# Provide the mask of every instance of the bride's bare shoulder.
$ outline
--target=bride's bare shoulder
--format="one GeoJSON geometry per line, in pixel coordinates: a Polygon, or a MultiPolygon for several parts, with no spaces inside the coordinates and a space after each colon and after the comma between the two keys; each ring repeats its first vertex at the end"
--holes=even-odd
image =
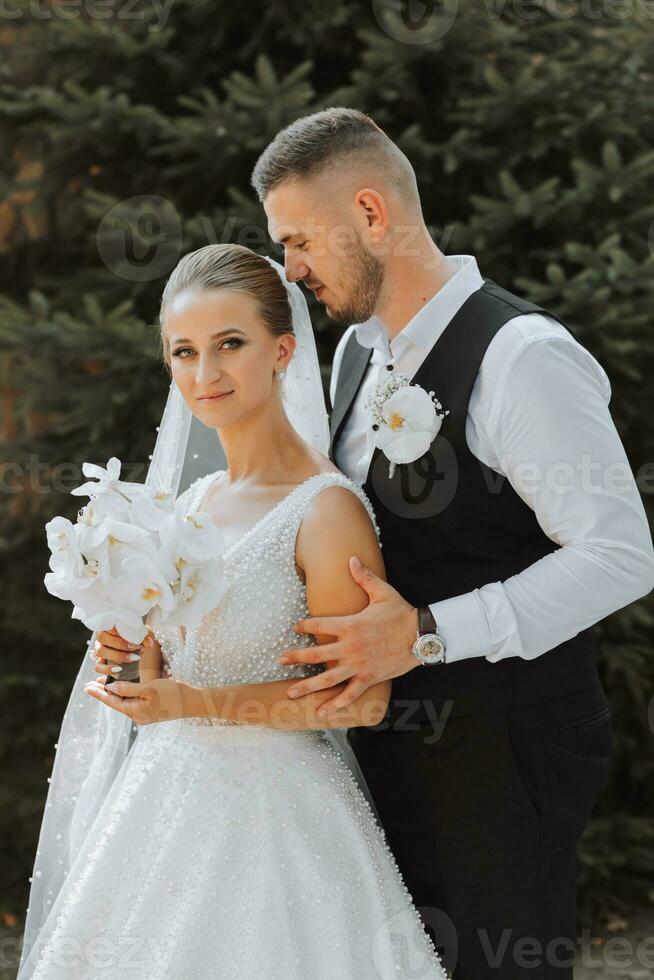
{"type": "Polygon", "coordinates": [[[333,470],[343,479],[321,488],[306,505],[297,534],[295,554],[298,565],[306,572],[312,563],[323,562],[323,569],[328,565],[334,567],[344,563],[346,567],[350,556],[356,554],[365,565],[373,568],[379,575],[385,575],[374,517],[362,499],[365,495],[361,489],[338,470],[333,470]]]}

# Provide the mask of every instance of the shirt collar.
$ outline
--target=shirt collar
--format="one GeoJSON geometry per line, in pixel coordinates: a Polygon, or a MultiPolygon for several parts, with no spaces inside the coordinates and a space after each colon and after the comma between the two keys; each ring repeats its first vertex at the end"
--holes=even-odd
{"type": "Polygon", "coordinates": [[[380,318],[374,315],[367,320],[355,325],[354,329],[358,342],[365,347],[371,347],[379,351],[388,359],[398,356],[399,352],[409,343],[424,350],[431,349],[447,325],[470,295],[484,284],[475,257],[470,255],[448,255],[447,262],[454,267],[454,273],[434,296],[427,302],[389,343],[388,335],[380,318]]]}

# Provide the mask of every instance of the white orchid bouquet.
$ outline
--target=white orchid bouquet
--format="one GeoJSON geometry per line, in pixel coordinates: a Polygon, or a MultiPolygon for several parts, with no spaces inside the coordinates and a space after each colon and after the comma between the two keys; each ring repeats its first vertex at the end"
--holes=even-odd
{"type": "Polygon", "coordinates": [[[222,536],[206,512],[188,514],[170,492],[119,480],[121,461],[113,456],[105,468],[89,463],[83,463],[83,475],[97,479],[71,490],[73,495],[90,497],[89,503],[78,512],[76,524],[59,515],[45,525],[51,555],[44,585],[52,595],[73,602],[72,618],[80,619],[91,631],[116,629],[129,642],[140,643],[151,630],[170,627],[194,628],[225,592],[221,553],[222,536]]]}

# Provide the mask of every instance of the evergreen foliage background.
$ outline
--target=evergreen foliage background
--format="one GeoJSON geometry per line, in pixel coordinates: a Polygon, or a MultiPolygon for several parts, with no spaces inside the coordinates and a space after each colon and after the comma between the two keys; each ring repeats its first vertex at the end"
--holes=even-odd
{"type": "MultiPolygon", "coordinates": [[[[654,353],[651,322],[654,287],[653,19],[645,6],[602,3],[499,3],[447,0],[432,11],[433,39],[403,24],[394,1],[251,0],[246,4],[200,0],[173,0],[167,11],[144,2],[40,6],[51,16],[34,18],[32,4],[19,1],[11,8],[19,14],[0,22],[0,371],[2,474],[0,532],[2,672],[0,676],[0,752],[6,774],[0,798],[1,857],[6,885],[0,909],[5,925],[22,919],[56,736],[88,633],[41,584],[48,565],[43,523],[59,512],[73,518],[80,502],[68,492],[81,481],[81,462],[123,459],[125,479],[142,479],[169,382],[160,362],[156,318],[163,281],[180,254],[212,241],[236,241],[280,257],[266,237],[266,218],[248,184],[252,165],[268,141],[290,120],[330,105],[350,105],[369,112],[410,157],[417,172],[425,217],[443,252],[476,254],[482,273],[559,314],[605,367],[613,387],[611,408],[650,514],[654,477],[654,430],[649,410],[654,353]],[[131,259],[116,252],[116,221],[127,227],[131,259]]],[[[612,704],[616,742],[612,777],[580,846],[580,926],[650,902],[653,896],[652,601],[648,596],[598,625],[602,679],[612,704]]],[[[310,296],[326,383],[338,330],[310,296]]]]}

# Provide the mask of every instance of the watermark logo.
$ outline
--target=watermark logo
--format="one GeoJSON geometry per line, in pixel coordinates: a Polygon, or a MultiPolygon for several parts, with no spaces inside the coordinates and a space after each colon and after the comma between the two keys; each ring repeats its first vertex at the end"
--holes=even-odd
{"type": "Polygon", "coordinates": [[[373,13],[378,24],[385,33],[394,40],[406,44],[417,45],[432,44],[444,38],[456,21],[459,8],[458,0],[373,0],[372,5],[373,13]]]}
{"type": "Polygon", "coordinates": [[[151,282],[170,272],[180,258],[183,239],[181,218],[171,201],[157,195],[140,195],[120,201],[105,214],[97,229],[97,246],[100,257],[108,269],[119,278],[134,282],[151,282]]]}
{"type": "Polygon", "coordinates": [[[393,477],[389,478],[389,462],[383,452],[376,453],[372,459],[368,480],[380,502],[391,512],[402,518],[417,519],[426,519],[443,512],[454,499],[458,483],[458,464],[456,454],[450,442],[439,433],[426,454],[411,463],[398,465],[393,477]]]}

